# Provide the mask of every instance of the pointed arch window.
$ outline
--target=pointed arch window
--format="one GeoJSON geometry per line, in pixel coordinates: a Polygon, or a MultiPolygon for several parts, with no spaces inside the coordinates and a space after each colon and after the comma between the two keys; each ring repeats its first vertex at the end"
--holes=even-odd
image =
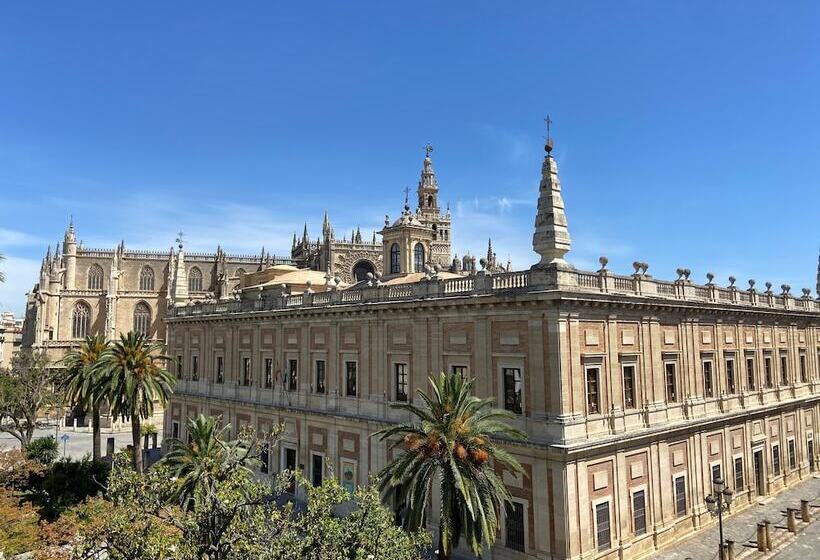
{"type": "Polygon", "coordinates": [[[425,249],[422,243],[416,243],[414,250],[414,272],[423,272],[425,263],[425,249]]]}
{"type": "Polygon", "coordinates": [[[203,287],[202,277],[202,273],[198,267],[191,267],[188,277],[189,291],[193,292],[202,291],[203,287]]]}
{"type": "Polygon", "coordinates": [[[400,258],[400,251],[398,243],[393,243],[390,249],[390,273],[392,274],[401,273],[400,258]]]}
{"type": "Polygon", "coordinates": [[[72,338],[77,339],[81,339],[87,336],[89,328],[91,311],[88,305],[84,302],[81,301],[76,303],[72,315],[72,338]]]}
{"type": "Polygon", "coordinates": [[[142,291],[154,291],[154,274],[153,269],[149,266],[144,266],[140,273],[139,280],[139,289],[142,291]]]}
{"type": "Polygon", "coordinates": [[[91,290],[99,290],[103,289],[103,271],[101,267],[97,264],[93,264],[88,270],[87,283],[87,288],[91,290]]]}
{"type": "Polygon", "coordinates": [[[133,318],[133,331],[147,336],[149,333],[151,322],[151,311],[148,305],[143,302],[139,302],[135,308],[133,318]]]}

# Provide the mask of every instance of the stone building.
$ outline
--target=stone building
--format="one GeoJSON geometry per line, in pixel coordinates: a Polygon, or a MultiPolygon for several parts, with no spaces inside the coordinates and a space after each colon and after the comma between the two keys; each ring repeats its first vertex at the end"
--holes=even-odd
{"type": "Polygon", "coordinates": [[[10,367],[13,355],[22,347],[22,340],[23,324],[22,320],[15,318],[13,312],[4,312],[0,314],[0,370],[5,369],[10,367]]]}
{"type": "MultiPolygon", "coordinates": [[[[175,307],[167,315],[169,352],[180,364],[176,391],[166,411],[165,436],[186,438],[186,420],[200,413],[219,416],[235,431],[248,424],[263,430],[284,423],[284,440],[263,455],[262,474],[298,466],[316,484],[333,471],[347,488],[362,484],[391,458],[387,445],[370,436],[385,425],[409,419],[390,404],[419,401],[415,390],[425,390],[430,372],[446,371],[476,377],[475,391],[516,414],[515,424],[529,435],[526,443],[508,445],[524,467],[525,477],[501,473],[515,500],[502,519],[500,539],[487,558],[635,558],[649,554],[712,522],[704,501],[714,476],[722,476],[735,491],[734,512],[815,472],[820,424],[820,303],[806,290],[795,296],[789,287],[739,288],[734,278],[723,288],[709,274],[707,284],[695,284],[688,269],[679,269],[676,280],[664,281],[647,275],[647,263],[634,262],[634,275],[613,275],[603,257],[598,271],[578,271],[567,262],[571,242],[556,162],[547,144],[532,246],[541,260],[529,270],[514,271],[425,269],[416,273],[405,239],[424,220],[406,206],[401,218],[385,226],[380,268],[387,273],[347,287],[333,281],[296,290],[248,274],[235,301],[175,307]]],[[[421,243],[435,247],[430,231],[417,231],[421,243]]],[[[438,511],[431,509],[428,527],[434,531],[438,511]]]]}

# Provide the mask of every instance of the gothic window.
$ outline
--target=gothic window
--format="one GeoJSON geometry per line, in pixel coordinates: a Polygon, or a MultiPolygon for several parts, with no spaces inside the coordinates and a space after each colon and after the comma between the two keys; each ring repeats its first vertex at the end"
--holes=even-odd
{"type": "Polygon", "coordinates": [[[95,264],[88,269],[88,280],[87,285],[88,289],[93,290],[99,290],[103,289],[103,270],[99,265],[95,264]]]}
{"type": "Polygon", "coordinates": [[[133,318],[133,328],[134,332],[148,336],[151,322],[151,311],[147,304],[140,302],[135,307],[133,318]]]}
{"type": "Polygon", "coordinates": [[[90,308],[85,302],[76,302],[72,316],[72,338],[79,339],[87,337],[90,320],[90,308]]]}
{"type": "Polygon", "coordinates": [[[425,249],[422,243],[416,243],[414,250],[414,272],[424,272],[425,256],[425,249]]]}
{"type": "Polygon", "coordinates": [[[198,267],[191,267],[188,277],[189,291],[194,292],[202,291],[203,282],[202,281],[202,273],[198,267]]]}
{"type": "Polygon", "coordinates": [[[149,266],[145,266],[141,271],[139,277],[139,289],[142,291],[154,291],[154,274],[153,269],[149,266]]]}
{"type": "Polygon", "coordinates": [[[400,259],[400,251],[398,243],[393,243],[390,249],[390,274],[396,274],[401,272],[400,259]]]}

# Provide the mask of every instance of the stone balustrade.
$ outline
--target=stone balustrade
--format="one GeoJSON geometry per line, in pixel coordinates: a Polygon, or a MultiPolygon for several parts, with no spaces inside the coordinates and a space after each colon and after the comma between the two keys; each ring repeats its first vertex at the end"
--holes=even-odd
{"type": "Polygon", "coordinates": [[[820,312],[820,301],[805,295],[797,298],[790,293],[775,294],[769,289],[761,293],[753,289],[741,290],[733,285],[727,288],[719,287],[711,282],[703,286],[685,279],[673,281],[658,280],[648,275],[638,273],[628,276],[613,275],[609,270],[603,269],[597,272],[566,270],[551,279],[554,273],[548,270],[536,272],[529,270],[491,274],[484,271],[460,278],[442,279],[432,278],[414,283],[391,285],[377,285],[351,289],[297,294],[277,293],[254,296],[246,292],[241,300],[210,303],[197,303],[169,310],[169,317],[180,317],[336,305],[452,297],[501,293],[525,293],[531,291],[543,291],[548,286],[557,287],[560,291],[608,294],[679,301],[707,302],[724,305],[820,312]]]}

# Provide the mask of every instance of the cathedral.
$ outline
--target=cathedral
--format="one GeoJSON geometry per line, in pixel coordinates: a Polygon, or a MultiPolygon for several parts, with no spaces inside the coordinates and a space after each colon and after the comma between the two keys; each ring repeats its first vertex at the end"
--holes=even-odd
{"type": "MultiPolygon", "coordinates": [[[[431,158],[432,146],[427,145],[417,189],[417,208],[411,211],[409,196],[405,197],[404,209],[394,221],[387,214],[382,228],[365,241],[359,228],[339,239],[326,211],[320,238],[311,239],[306,224],[300,238],[294,234],[290,257],[272,255],[263,248],[258,255],[228,254],[219,245],[214,252],[185,252],[181,233],[175,245],[166,250],[138,250],[127,248],[124,241],[114,248],[103,249],[86,247],[79,241],[73,220],[69,223],[61,243],[47,249],[41,265],[39,281],[28,294],[24,331],[24,345],[45,350],[55,364],[87,334],[102,334],[111,339],[130,330],[141,332],[156,340],[166,340],[164,319],[170,308],[201,302],[232,300],[240,290],[244,275],[264,271],[270,282],[287,284],[292,291],[320,285],[351,286],[369,279],[375,282],[417,273],[445,272],[465,275],[477,272],[476,258],[467,254],[460,259],[452,255],[450,210],[440,208],[438,182],[431,158]]],[[[486,271],[502,271],[510,267],[498,264],[490,241],[486,258],[479,261],[486,271]]]]}

